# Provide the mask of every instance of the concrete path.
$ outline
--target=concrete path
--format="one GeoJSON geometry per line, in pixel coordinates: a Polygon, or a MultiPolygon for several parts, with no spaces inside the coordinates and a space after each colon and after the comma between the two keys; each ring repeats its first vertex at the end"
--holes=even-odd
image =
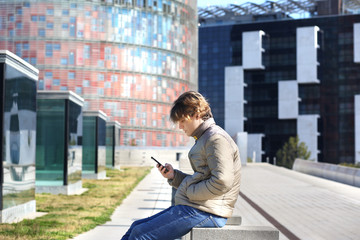
{"type": "MultiPolygon", "coordinates": [[[[307,175],[267,164],[249,164],[242,169],[242,176],[241,195],[236,204],[234,214],[242,216],[242,226],[274,226],[280,230],[280,239],[339,240],[351,239],[360,240],[360,229],[359,225],[360,213],[360,188],[353,187],[307,175]]],[[[114,212],[112,220],[86,233],[77,236],[74,240],[93,240],[104,239],[111,240],[120,239],[134,220],[150,216],[170,206],[171,202],[171,188],[154,167],[151,172],[133,191],[114,212]]],[[[173,167],[177,167],[175,162],[173,167]]]]}
{"type": "Polygon", "coordinates": [[[360,217],[360,188],[355,187],[307,175],[283,168],[277,167],[267,164],[248,164],[243,170],[241,192],[249,199],[275,220],[277,225],[283,226],[292,234],[290,239],[300,239],[323,240],[332,240],[360,239],[360,229],[359,225],[360,217]]]}

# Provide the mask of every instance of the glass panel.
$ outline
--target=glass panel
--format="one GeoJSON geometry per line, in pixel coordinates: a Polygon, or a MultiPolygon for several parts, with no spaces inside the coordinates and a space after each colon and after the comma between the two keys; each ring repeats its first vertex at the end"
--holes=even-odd
{"type": "Polygon", "coordinates": [[[99,173],[103,171],[105,171],[106,159],[106,121],[100,118],[98,118],[98,168],[97,173],[99,173]]]}
{"type": "Polygon", "coordinates": [[[78,105],[73,102],[69,101],[69,138],[68,161],[68,184],[75,183],[81,180],[82,164],[82,130],[83,132],[82,125],[83,120],[82,111],[82,107],[78,105]]]}
{"type": "Polygon", "coordinates": [[[37,99],[37,115],[38,113],[37,125],[36,160],[36,185],[41,186],[60,186],[64,184],[64,149],[65,141],[64,137],[65,125],[65,100],[41,99],[37,99]]]}
{"type": "Polygon", "coordinates": [[[115,156],[115,161],[114,165],[117,167],[121,166],[120,165],[120,128],[115,128],[115,153],[113,154],[115,154],[114,158],[115,156]]]}
{"type": "Polygon", "coordinates": [[[113,167],[113,157],[114,141],[114,126],[106,126],[106,167],[111,168],[113,167]]]}
{"type": "Polygon", "coordinates": [[[3,137],[4,141],[3,146],[3,178],[2,193],[3,199],[1,207],[3,209],[22,204],[35,199],[35,171],[36,127],[36,82],[16,69],[8,65],[5,65],[4,103],[4,128],[3,137]]]}
{"type": "Polygon", "coordinates": [[[83,155],[82,172],[86,174],[87,173],[95,173],[96,149],[96,117],[84,116],[83,119],[83,155]]]}

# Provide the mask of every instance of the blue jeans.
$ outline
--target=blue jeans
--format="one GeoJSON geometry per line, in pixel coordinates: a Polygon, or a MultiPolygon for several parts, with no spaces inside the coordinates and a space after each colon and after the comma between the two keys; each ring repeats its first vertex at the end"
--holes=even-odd
{"type": "Polygon", "coordinates": [[[137,220],[132,224],[127,232],[122,238],[122,240],[162,240],[167,240],[179,238],[189,232],[194,227],[222,227],[226,224],[227,218],[220,217],[188,206],[181,205],[177,205],[164,210],[148,218],[137,220]]]}

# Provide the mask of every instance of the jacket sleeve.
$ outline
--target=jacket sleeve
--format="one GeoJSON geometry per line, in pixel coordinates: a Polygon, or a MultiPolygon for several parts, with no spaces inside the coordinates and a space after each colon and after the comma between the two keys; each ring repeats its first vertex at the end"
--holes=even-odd
{"type": "Polygon", "coordinates": [[[173,187],[178,188],[181,183],[183,180],[184,179],[188,176],[190,175],[184,173],[179,170],[174,170],[174,178],[170,180],[168,180],[168,183],[173,187]]]}
{"type": "Polygon", "coordinates": [[[210,177],[206,179],[196,183],[190,185],[187,189],[187,197],[191,200],[199,201],[203,200],[207,200],[224,194],[232,188],[234,180],[234,169],[233,164],[234,162],[233,149],[231,145],[225,137],[219,134],[216,134],[209,138],[205,145],[205,153],[208,166],[210,170],[210,177]]]}

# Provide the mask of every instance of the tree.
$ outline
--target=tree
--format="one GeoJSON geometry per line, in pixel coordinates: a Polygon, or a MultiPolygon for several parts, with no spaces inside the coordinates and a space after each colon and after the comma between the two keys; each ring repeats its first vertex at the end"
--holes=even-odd
{"type": "Polygon", "coordinates": [[[288,141],[284,144],[282,148],[278,150],[276,154],[277,160],[278,165],[284,166],[285,167],[291,169],[296,158],[299,158],[307,160],[310,157],[311,153],[308,149],[304,142],[300,142],[300,141],[298,136],[294,137],[290,137],[288,141]]]}

